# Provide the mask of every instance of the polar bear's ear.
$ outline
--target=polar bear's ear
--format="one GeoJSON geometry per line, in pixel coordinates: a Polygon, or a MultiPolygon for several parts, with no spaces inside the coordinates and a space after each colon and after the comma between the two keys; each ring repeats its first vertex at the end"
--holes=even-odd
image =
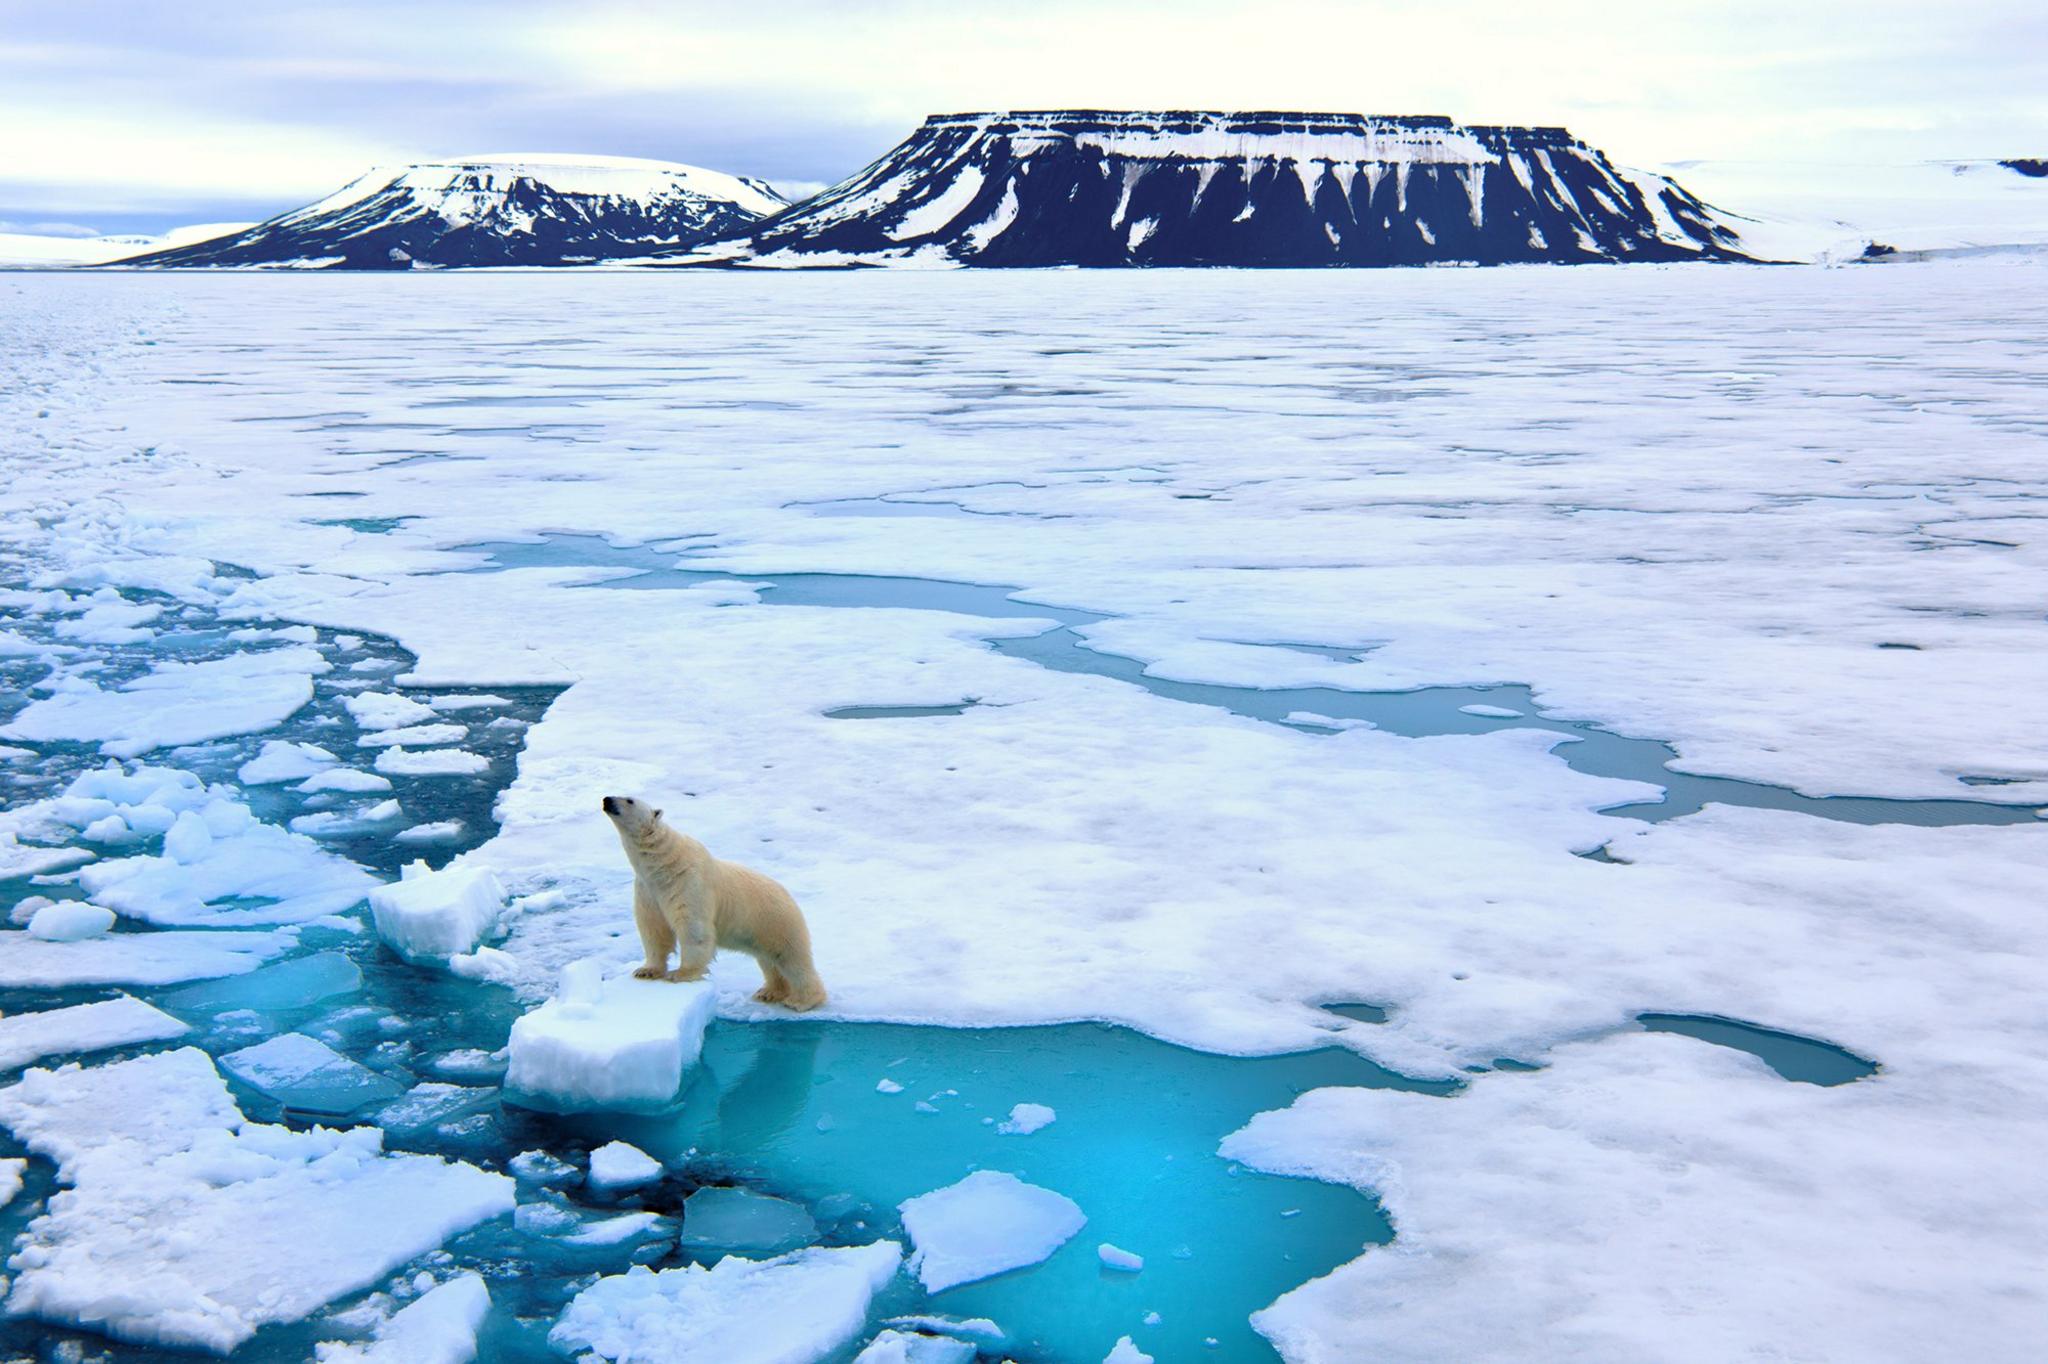
{"type": "Polygon", "coordinates": [[[663,816],[664,811],[658,808],[653,810],[652,815],[653,819],[659,819],[663,816]]]}

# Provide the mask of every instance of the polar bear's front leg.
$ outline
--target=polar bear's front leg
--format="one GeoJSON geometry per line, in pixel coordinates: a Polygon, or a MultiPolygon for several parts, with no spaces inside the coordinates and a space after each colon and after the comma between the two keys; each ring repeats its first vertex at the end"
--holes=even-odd
{"type": "Polygon", "coordinates": [[[646,890],[636,879],[634,890],[634,918],[643,945],[644,963],[632,973],[638,979],[653,979],[661,977],[667,969],[667,960],[675,945],[675,938],[667,921],[646,890]]]}
{"type": "Polygon", "coordinates": [[[678,912],[670,916],[669,926],[676,940],[678,951],[678,968],[667,973],[665,979],[678,982],[702,980],[717,949],[713,898],[710,886],[702,872],[694,869],[682,878],[679,888],[681,903],[678,912]]]}

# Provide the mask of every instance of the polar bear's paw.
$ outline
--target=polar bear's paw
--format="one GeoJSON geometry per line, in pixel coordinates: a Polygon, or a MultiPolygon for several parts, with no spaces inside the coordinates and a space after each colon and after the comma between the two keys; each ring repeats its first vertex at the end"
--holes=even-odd
{"type": "Polygon", "coordinates": [[[639,979],[654,979],[661,978],[665,973],[664,968],[657,966],[647,966],[643,965],[632,972],[633,977],[639,979]]]}
{"type": "Polygon", "coordinates": [[[705,976],[705,970],[701,968],[690,970],[680,968],[661,974],[661,978],[671,982],[684,983],[694,982],[703,980],[705,976]]]}

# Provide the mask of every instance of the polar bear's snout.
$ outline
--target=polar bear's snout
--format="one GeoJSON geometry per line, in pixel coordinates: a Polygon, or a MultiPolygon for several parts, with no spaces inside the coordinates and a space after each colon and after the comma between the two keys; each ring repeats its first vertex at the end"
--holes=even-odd
{"type": "Polygon", "coordinates": [[[648,829],[660,819],[662,812],[643,801],[629,796],[604,796],[601,801],[601,810],[624,832],[630,834],[640,833],[648,829]]]}

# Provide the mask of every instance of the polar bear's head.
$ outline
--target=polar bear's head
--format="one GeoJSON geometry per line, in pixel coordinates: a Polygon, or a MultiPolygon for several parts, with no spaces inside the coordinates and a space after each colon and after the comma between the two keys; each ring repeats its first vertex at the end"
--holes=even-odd
{"type": "Polygon", "coordinates": [[[663,812],[643,801],[629,796],[605,796],[601,803],[601,808],[623,835],[637,837],[643,835],[658,824],[663,812]]]}

